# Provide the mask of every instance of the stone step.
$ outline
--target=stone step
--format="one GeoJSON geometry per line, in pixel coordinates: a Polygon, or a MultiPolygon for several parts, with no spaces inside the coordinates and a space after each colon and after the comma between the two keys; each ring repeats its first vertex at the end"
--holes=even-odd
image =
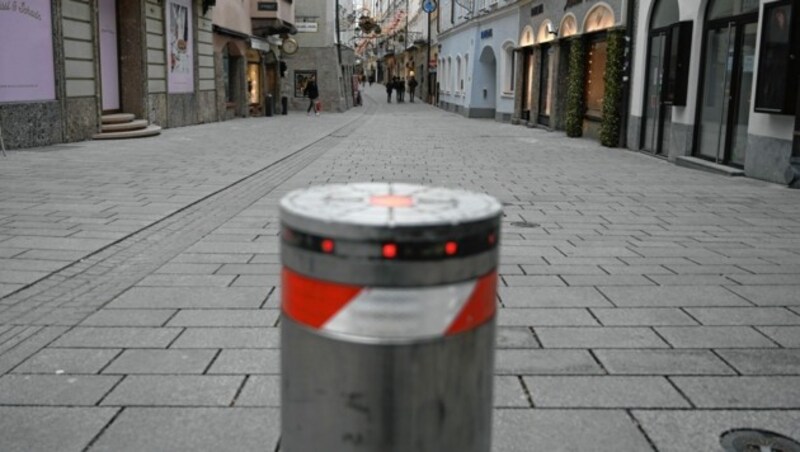
{"type": "Polygon", "coordinates": [[[727,176],[744,176],[745,174],[743,170],[719,164],[700,158],[688,156],[681,156],[676,158],[676,165],[694,169],[727,176]]]}
{"type": "Polygon", "coordinates": [[[132,121],[136,118],[134,114],[126,113],[116,113],[112,114],[102,115],[102,124],[112,124],[128,122],[132,121]]]}
{"type": "Polygon", "coordinates": [[[162,129],[158,126],[154,125],[150,125],[143,129],[112,132],[104,132],[94,135],[94,139],[98,140],[105,139],[116,139],[139,138],[159,135],[162,129]]]}
{"type": "Polygon", "coordinates": [[[140,119],[122,123],[104,124],[102,126],[102,132],[116,132],[130,130],[134,130],[143,129],[147,127],[149,123],[148,120],[140,119]]]}

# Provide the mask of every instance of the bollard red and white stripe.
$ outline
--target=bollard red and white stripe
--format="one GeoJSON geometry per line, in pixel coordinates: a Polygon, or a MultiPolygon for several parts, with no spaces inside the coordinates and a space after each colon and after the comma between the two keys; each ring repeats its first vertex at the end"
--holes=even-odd
{"type": "Polygon", "coordinates": [[[459,334],[479,326],[494,316],[496,309],[495,297],[497,274],[493,272],[476,279],[453,284],[412,288],[364,287],[321,281],[301,275],[288,269],[284,269],[282,279],[283,312],[293,320],[317,331],[377,342],[413,341],[459,334]]]}

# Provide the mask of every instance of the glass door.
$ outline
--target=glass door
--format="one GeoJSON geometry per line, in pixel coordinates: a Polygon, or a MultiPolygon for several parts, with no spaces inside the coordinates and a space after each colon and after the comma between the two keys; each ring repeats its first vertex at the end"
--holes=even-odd
{"type": "Polygon", "coordinates": [[[664,92],[665,74],[668,67],[668,34],[665,30],[651,35],[649,53],[647,84],[646,89],[645,126],[642,148],[651,153],[661,155],[669,150],[669,126],[671,122],[671,107],[664,102],[664,92]]]}
{"type": "Polygon", "coordinates": [[[757,31],[757,23],[748,16],[747,20],[739,19],[712,24],[706,34],[706,52],[704,68],[704,77],[697,154],[719,163],[743,166],[747,147],[747,134],[751,104],[751,93],[754,74],[755,47],[757,31]]]}

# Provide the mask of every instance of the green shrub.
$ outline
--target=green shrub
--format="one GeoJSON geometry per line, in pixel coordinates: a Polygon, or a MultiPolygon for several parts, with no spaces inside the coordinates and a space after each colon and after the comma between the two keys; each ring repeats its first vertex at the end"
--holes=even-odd
{"type": "Polygon", "coordinates": [[[578,137],[582,136],[583,128],[583,119],[585,112],[584,92],[585,78],[585,61],[586,59],[584,41],[580,36],[571,40],[569,54],[569,64],[567,86],[567,93],[565,123],[565,128],[567,136],[572,137],[578,137]]]}
{"type": "Polygon", "coordinates": [[[607,57],[604,79],[605,88],[603,100],[602,117],[600,129],[600,141],[602,145],[610,147],[617,147],[619,142],[622,118],[620,114],[623,85],[624,43],[624,32],[620,30],[613,30],[608,32],[607,57]]]}

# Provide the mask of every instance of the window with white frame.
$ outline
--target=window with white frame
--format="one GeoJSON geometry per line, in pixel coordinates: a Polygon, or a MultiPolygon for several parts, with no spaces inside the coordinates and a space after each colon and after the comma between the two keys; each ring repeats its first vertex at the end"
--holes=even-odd
{"type": "Polygon", "coordinates": [[[454,91],[458,92],[462,91],[460,82],[462,75],[462,63],[460,55],[456,57],[456,70],[454,74],[454,84],[455,86],[454,91]]]}
{"type": "Polygon", "coordinates": [[[503,92],[509,94],[514,92],[515,73],[514,50],[514,46],[512,42],[508,42],[503,45],[503,73],[502,71],[503,79],[503,92]]]}
{"type": "Polygon", "coordinates": [[[448,56],[447,61],[447,71],[445,75],[446,84],[448,92],[452,92],[453,84],[451,79],[452,73],[452,58],[448,56]]]}
{"type": "Polygon", "coordinates": [[[469,74],[468,61],[469,61],[468,54],[464,56],[463,71],[463,73],[461,79],[461,91],[464,92],[466,83],[465,82],[467,78],[467,74],[469,74]]]}

